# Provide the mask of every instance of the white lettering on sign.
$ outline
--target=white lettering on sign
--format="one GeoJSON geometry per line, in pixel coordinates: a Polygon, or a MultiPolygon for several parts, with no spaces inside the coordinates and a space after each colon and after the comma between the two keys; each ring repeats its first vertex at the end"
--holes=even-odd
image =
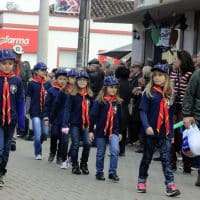
{"type": "Polygon", "coordinates": [[[7,35],[8,36],[2,37],[0,37],[0,45],[7,43],[9,44],[16,45],[16,44],[19,45],[26,46],[30,44],[30,39],[26,38],[12,38],[7,35]]]}

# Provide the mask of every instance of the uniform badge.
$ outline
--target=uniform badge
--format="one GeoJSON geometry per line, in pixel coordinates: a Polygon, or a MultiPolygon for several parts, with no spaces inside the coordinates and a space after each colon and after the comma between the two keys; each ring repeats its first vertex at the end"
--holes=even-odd
{"type": "Polygon", "coordinates": [[[17,91],[17,86],[15,85],[10,85],[10,90],[11,94],[15,94],[17,91]]]}

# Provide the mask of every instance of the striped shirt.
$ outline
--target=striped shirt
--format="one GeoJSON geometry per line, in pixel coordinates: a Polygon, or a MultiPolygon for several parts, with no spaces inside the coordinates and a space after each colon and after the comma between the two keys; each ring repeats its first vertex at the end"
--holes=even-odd
{"type": "Polygon", "coordinates": [[[172,71],[170,75],[170,77],[173,83],[174,89],[175,102],[174,103],[182,105],[184,96],[188,85],[188,83],[191,77],[192,73],[193,72],[186,72],[183,76],[178,70],[176,71],[172,71]]]}

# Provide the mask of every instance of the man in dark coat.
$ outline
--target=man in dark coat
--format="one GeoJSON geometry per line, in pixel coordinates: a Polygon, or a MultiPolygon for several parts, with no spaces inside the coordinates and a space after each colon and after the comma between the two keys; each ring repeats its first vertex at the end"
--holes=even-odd
{"type": "Polygon", "coordinates": [[[89,76],[90,82],[90,86],[95,98],[96,98],[103,86],[104,77],[104,73],[102,69],[101,70],[101,65],[97,59],[94,59],[92,60],[88,63],[87,72],[89,76]]]}

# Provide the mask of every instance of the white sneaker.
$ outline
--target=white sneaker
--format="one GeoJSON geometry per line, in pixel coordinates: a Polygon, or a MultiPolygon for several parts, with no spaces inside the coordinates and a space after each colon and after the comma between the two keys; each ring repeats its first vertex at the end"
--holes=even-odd
{"type": "Polygon", "coordinates": [[[35,158],[35,160],[42,160],[42,157],[39,153],[35,158]]]}
{"type": "Polygon", "coordinates": [[[67,169],[68,168],[67,161],[66,161],[62,162],[62,163],[60,167],[62,169],[67,169]]]}

